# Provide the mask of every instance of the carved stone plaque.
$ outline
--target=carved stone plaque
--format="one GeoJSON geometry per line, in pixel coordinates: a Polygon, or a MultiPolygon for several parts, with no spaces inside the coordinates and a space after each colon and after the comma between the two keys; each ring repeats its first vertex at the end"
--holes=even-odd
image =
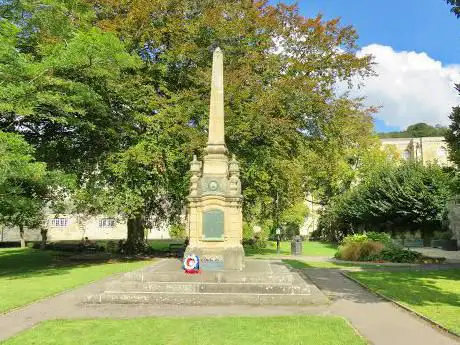
{"type": "Polygon", "coordinates": [[[203,236],[204,240],[217,240],[224,241],[224,212],[218,209],[212,209],[214,210],[205,211],[203,214],[203,236]]]}
{"type": "Polygon", "coordinates": [[[210,176],[212,177],[204,177],[201,182],[202,193],[205,194],[217,195],[221,195],[225,193],[226,187],[226,181],[224,178],[220,177],[216,177],[210,176]]]}

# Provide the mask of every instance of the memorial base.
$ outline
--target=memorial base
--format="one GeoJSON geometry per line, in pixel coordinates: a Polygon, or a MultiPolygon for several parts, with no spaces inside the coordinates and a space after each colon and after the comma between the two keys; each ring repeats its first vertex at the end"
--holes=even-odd
{"type": "Polygon", "coordinates": [[[213,262],[218,263],[223,263],[223,268],[226,270],[243,270],[245,266],[245,255],[243,245],[233,246],[226,247],[210,248],[203,246],[188,246],[185,251],[185,257],[191,254],[199,256],[201,264],[205,263],[202,269],[206,266],[206,262],[211,263],[213,262]]]}

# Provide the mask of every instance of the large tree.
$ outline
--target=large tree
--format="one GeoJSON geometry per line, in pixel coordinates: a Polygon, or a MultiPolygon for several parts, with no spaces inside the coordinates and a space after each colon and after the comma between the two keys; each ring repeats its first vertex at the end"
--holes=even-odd
{"type": "Polygon", "coordinates": [[[12,133],[5,133],[0,131],[0,224],[19,228],[21,247],[25,247],[24,232],[26,228],[46,228],[45,219],[46,221],[45,208],[59,210],[68,195],[68,191],[72,184],[72,176],[68,176],[58,171],[49,171],[44,163],[36,162],[33,155],[35,150],[20,136],[12,133]]]}
{"type": "Polygon", "coordinates": [[[448,133],[448,128],[443,126],[439,125],[432,126],[425,123],[417,123],[407,127],[407,129],[403,131],[393,132],[379,133],[379,138],[408,138],[427,137],[431,137],[444,136],[448,133]]]}
{"type": "Polygon", "coordinates": [[[223,49],[225,57],[226,142],[241,162],[245,220],[270,227],[280,213],[299,203],[307,191],[316,191],[324,200],[346,188],[364,166],[365,156],[376,147],[377,140],[372,136],[371,109],[365,109],[359,101],[336,95],[335,85],[372,74],[371,56],[356,57],[356,32],[352,27],[340,25],[339,20],[325,20],[321,17],[307,18],[300,15],[297,7],[283,4],[272,6],[266,1],[180,0],[49,0],[46,7],[33,0],[1,2],[0,9],[6,19],[2,23],[7,28],[0,44],[6,44],[8,54],[0,58],[0,72],[5,74],[7,83],[0,86],[0,110],[5,130],[22,132],[37,149],[37,155],[52,166],[78,172],[83,189],[79,193],[80,205],[92,212],[104,211],[124,214],[128,219],[128,236],[132,252],[143,247],[144,227],[147,221],[164,220],[176,221],[183,208],[188,186],[188,165],[193,153],[201,155],[206,142],[212,51],[217,45],[223,49]]]}
{"type": "Polygon", "coordinates": [[[128,146],[130,137],[136,130],[132,120],[132,113],[124,109],[131,100],[125,99],[126,81],[131,70],[139,66],[140,60],[126,52],[122,43],[113,35],[91,27],[92,10],[77,1],[48,1],[45,7],[39,0],[1,1],[0,6],[2,17],[0,24],[0,77],[2,81],[0,88],[0,129],[11,132],[20,132],[36,149],[37,158],[50,166],[77,173],[80,178],[89,171],[93,171],[96,163],[121,146],[128,146]]]}
{"type": "MultiPolygon", "coordinates": [[[[153,137],[163,132],[182,133],[179,145],[184,156],[157,152],[157,156],[165,156],[160,176],[167,172],[177,188],[162,187],[165,195],[174,200],[183,200],[187,192],[187,166],[184,161],[190,160],[193,150],[201,156],[206,137],[210,76],[211,52],[217,45],[223,49],[225,57],[226,140],[230,150],[236,154],[242,165],[242,178],[245,201],[245,220],[271,225],[279,212],[296,204],[304,197],[305,191],[315,189],[318,174],[312,176],[311,165],[316,165],[321,171],[325,171],[324,155],[329,166],[346,166],[352,170],[351,158],[356,158],[376,142],[371,138],[372,126],[369,112],[357,102],[335,96],[334,87],[338,81],[350,81],[352,76],[364,76],[371,73],[371,57],[356,58],[356,33],[352,27],[341,27],[338,20],[325,21],[321,17],[307,18],[300,15],[296,6],[279,5],[271,6],[265,1],[175,1],[171,0],[122,2],[105,0],[89,2],[96,5],[100,28],[115,33],[144,60],[144,71],[156,92],[145,96],[154,108],[155,117],[147,128],[143,142],[150,144],[150,155],[154,155],[153,137]],[[340,137],[333,148],[327,144],[333,141],[338,132],[340,137]],[[174,169],[166,169],[164,164],[167,160],[174,169]]],[[[332,177],[339,181],[342,176],[338,173],[332,177]]],[[[126,182],[130,174],[125,174],[121,180],[126,182]]],[[[169,152],[168,145],[163,144],[163,151],[169,152]]],[[[132,185],[142,180],[130,179],[132,185]]],[[[137,166],[130,160],[130,168],[137,166]]]]}

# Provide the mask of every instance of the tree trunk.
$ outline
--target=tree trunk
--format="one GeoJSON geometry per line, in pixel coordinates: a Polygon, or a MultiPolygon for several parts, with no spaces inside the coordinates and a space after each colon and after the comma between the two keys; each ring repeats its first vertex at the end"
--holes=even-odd
{"type": "Polygon", "coordinates": [[[26,244],[25,246],[24,232],[24,228],[23,225],[19,225],[20,232],[20,236],[21,248],[25,248],[26,244]]]}
{"type": "Polygon", "coordinates": [[[145,240],[145,235],[143,218],[141,215],[137,215],[134,219],[128,219],[127,226],[127,240],[125,248],[127,254],[133,254],[144,253],[147,249],[147,244],[145,240]]]}
{"type": "Polygon", "coordinates": [[[45,249],[47,241],[47,232],[48,230],[44,228],[43,227],[40,231],[41,235],[41,249],[45,249]]]}

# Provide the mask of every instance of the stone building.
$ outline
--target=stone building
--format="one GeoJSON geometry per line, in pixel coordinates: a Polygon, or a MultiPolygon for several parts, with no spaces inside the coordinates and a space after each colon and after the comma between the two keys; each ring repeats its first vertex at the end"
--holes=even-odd
{"type": "MultiPolygon", "coordinates": [[[[68,214],[62,214],[57,217],[53,214],[48,214],[45,226],[47,230],[47,239],[49,242],[64,241],[80,241],[86,237],[90,240],[113,240],[126,239],[127,235],[127,221],[123,219],[102,216],[86,218],[78,215],[68,214]]],[[[20,241],[19,232],[18,228],[0,227],[0,242],[15,242],[20,241]]],[[[147,239],[170,239],[168,225],[164,225],[152,229],[148,229],[147,239]]],[[[26,229],[24,234],[26,241],[41,241],[40,229],[26,229]]]]}
{"type": "Polygon", "coordinates": [[[445,142],[444,137],[424,137],[420,138],[385,138],[380,140],[383,147],[388,146],[393,146],[402,159],[422,162],[424,165],[430,163],[436,163],[442,166],[450,166],[451,163],[448,159],[447,143],[445,142]]]}

